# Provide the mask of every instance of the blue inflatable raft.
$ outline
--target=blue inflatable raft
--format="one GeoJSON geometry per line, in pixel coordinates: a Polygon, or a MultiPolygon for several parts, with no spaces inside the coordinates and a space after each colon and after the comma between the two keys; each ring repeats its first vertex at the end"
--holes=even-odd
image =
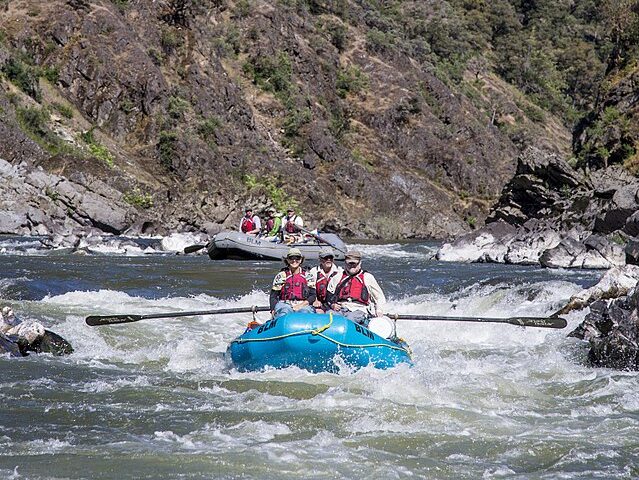
{"type": "Polygon", "coordinates": [[[402,341],[394,342],[383,338],[342,316],[334,314],[293,313],[270,321],[248,330],[230,343],[227,353],[233,365],[240,371],[252,371],[261,370],[266,367],[281,368],[295,366],[314,372],[336,372],[338,367],[335,361],[337,357],[341,357],[347,366],[358,368],[370,365],[382,369],[389,368],[401,363],[411,363],[411,355],[409,347],[402,341]]]}

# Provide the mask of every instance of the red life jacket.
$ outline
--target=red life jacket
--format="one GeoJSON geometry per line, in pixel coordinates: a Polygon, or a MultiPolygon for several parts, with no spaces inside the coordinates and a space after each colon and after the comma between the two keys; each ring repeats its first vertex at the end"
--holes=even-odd
{"type": "Polygon", "coordinates": [[[242,220],[241,229],[243,233],[246,233],[255,229],[255,223],[254,223],[252,218],[244,217],[242,220]]]}
{"type": "Polygon", "coordinates": [[[317,298],[320,302],[324,303],[327,298],[327,290],[328,284],[333,276],[335,276],[339,271],[335,271],[327,276],[320,267],[317,272],[316,281],[316,290],[317,298]]]}
{"type": "Polygon", "coordinates": [[[293,217],[286,217],[285,230],[289,233],[296,233],[299,231],[299,227],[296,225],[294,221],[294,220],[298,217],[294,215],[293,217]]]}
{"type": "Polygon", "coordinates": [[[364,269],[354,276],[349,276],[345,271],[336,289],[336,301],[352,301],[367,305],[370,303],[370,295],[364,281],[364,269]]]}
{"type": "Polygon", "coordinates": [[[283,269],[286,273],[286,277],[285,282],[280,293],[280,299],[285,301],[298,300],[307,300],[309,293],[309,288],[307,283],[305,270],[301,269],[299,273],[293,275],[289,268],[283,269]]]}
{"type": "Polygon", "coordinates": [[[274,225],[275,221],[275,219],[273,218],[269,218],[266,223],[266,231],[269,232],[271,231],[274,225]]]}

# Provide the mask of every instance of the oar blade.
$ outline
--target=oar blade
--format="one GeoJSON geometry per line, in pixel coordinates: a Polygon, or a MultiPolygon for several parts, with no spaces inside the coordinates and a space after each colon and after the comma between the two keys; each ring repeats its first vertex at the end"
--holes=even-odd
{"type": "Polygon", "coordinates": [[[565,328],[567,326],[567,322],[564,318],[558,317],[513,317],[508,319],[510,324],[528,327],[548,328],[561,329],[565,328]]]}
{"type": "Polygon", "coordinates": [[[191,245],[184,248],[183,250],[184,254],[187,254],[194,253],[206,247],[206,245],[198,244],[194,244],[196,245],[191,245]]]}
{"type": "Polygon", "coordinates": [[[129,314],[127,315],[103,315],[105,316],[96,315],[88,316],[85,320],[87,325],[92,326],[110,325],[115,324],[135,322],[140,320],[143,318],[142,315],[135,315],[129,314]]]}

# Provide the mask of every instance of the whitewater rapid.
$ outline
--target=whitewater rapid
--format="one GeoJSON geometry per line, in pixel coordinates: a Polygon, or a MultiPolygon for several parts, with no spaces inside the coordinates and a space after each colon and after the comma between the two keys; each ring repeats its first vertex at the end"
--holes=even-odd
{"type": "MultiPolygon", "coordinates": [[[[37,273],[49,263],[23,257],[19,262],[4,264],[13,277],[0,281],[3,299],[24,317],[37,319],[72,342],[76,352],[68,357],[1,358],[0,401],[5,407],[0,415],[0,476],[7,478],[462,478],[632,478],[638,475],[636,459],[639,452],[639,387],[636,374],[587,367],[585,346],[565,335],[583,319],[584,311],[567,315],[569,326],[563,331],[498,324],[446,322],[398,322],[398,333],[413,349],[413,363],[382,371],[369,367],[354,371],[343,365],[339,374],[313,374],[298,368],[241,373],[226,361],[224,353],[230,341],[242,332],[252,315],[238,314],[149,320],[111,326],[89,327],[83,321],[87,315],[194,311],[268,304],[268,285],[280,265],[270,262],[211,262],[203,258],[66,258],[41,280],[37,273]],[[98,281],[81,279],[95,274],[108,278],[109,288],[100,288],[98,281]],[[171,286],[158,289],[157,282],[164,277],[171,286]],[[81,278],[72,282],[62,272],[81,278]],[[66,291],[54,279],[61,278],[66,291]]],[[[596,281],[600,272],[547,271],[534,268],[434,263],[432,245],[360,245],[368,269],[376,274],[389,299],[388,311],[400,314],[506,317],[549,315],[578,291],[596,281]]]]}

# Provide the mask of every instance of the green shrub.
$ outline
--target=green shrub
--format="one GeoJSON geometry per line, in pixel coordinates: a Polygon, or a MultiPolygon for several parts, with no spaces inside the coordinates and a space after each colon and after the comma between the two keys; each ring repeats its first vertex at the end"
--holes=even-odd
{"type": "Polygon", "coordinates": [[[245,18],[249,16],[251,12],[251,6],[248,0],[238,0],[236,3],[234,10],[233,8],[233,13],[235,17],[240,19],[245,18]]]}
{"type": "Polygon", "coordinates": [[[283,98],[287,98],[291,85],[292,68],[290,59],[285,52],[281,52],[274,56],[260,56],[254,57],[243,65],[243,71],[249,76],[255,84],[264,90],[278,94],[283,98]]]}
{"type": "Polygon", "coordinates": [[[330,42],[337,48],[338,52],[342,53],[346,47],[347,39],[347,31],[346,27],[342,24],[338,23],[329,23],[326,27],[327,32],[329,36],[330,42]]]}
{"type": "Polygon", "coordinates": [[[184,114],[190,106],[189,102],[178,96],[170,96],[168,103],[168,113],[171,118],[178,119],[182,119],[184,114]]]}
{"type": "Polygon", "coordinates": [[[283,128],[285,136],[289,137],[294,137],[298,135],[299,131],[302,126],[311,122],[312,118],[312,112],[308,107],[301,110],[293,109],[289,109],[286,118],[285,116],[283,128]]]}
{"type": "Polygon", "coordinates": [[[253,175],[247,174],[241,178],[248,190],[261,189],[265,191],[270,201],[276,210],[280,211],[284,211],[288,208],[293,208],[301,215],[298,202],[296,200],[286,193],[284,189],[278,186],[279,182],[275,179],[267,176],[259,178],[253,175]]]}
{"type": "Polygon", "coordinates": [[[153,207],[153,200],[151,194],[141,192],[139,188],[136,187],[131,191],[128,192],[123,195],[123,200],[131,205],[142,208],[147,209],[153,207]]]}
{"type": "Polygon", "coordinates": [[[48,125],[50,118],[47,108],[21,107],[16,107],[16,116],[19,124],[23,131],[33,140],[50,153],[54,155],[63,152],[73,152],[73,148],[68,144],[64,142],[53,132],[49,129],[48,125]]]}
{"type": "Polygon", "coordinates": [[[18,120],[23,130],[43,140],[47,140],[51,133],[47,125],[50,119],[48,111],[43,108],[34,108],[30,107],[24,108],[19,107],[16,110],[18,120]]]}
{"type": "Polygon", "coordinates": [[[212,141],[216,131],[221,125],[220,120],[215,117],[206,118],[200,122],[197,128],[197,133],[202,139],[208,143],[212,141]]]}
{"type": "Polygon", "coordinates": [[[340,108],[331,109],[330,113],[329,126],[329,130],[333,135],[338,140],[342,139],[345,134],[350,128],[350,117],[344,110],[340,108]]]}
{"type": "Polygon", "coordinates": [[[147,52],[148,56],[150,57],[152,62],[157,66],[161,65],[164,59],[164,58],[161,52],[154,48],[150,48],[147,52]]]}
{"type": "Polygon", "coordinates": [[[169,55],[175,51],[178,47],[182,45],[183,41],[176,33],[172,28],[166,28],[162,31],[160,41],[162,48],[167,55],[169,55]]]}
{"type": "Polygon", "coordinates": [[[44,67],[41,72],[42,76],[47,79],[50,83],[54,84],[58,84],[57,83],[59,79],[59,69],[55,66],[47,66],[49,67],[44,67]]]}
{"type": "Polygon", "coordinates": [[[94,136],[94,128],[92,128],[80,134],[80,139],[86,143],[91,156],[105,163],[110,168],[114,168],[114,158],[113,156],[106,146],[102,145],[94,136]]]}
{"type": "Polygon", "coordinates": [[[11,82],[32,98],[39,102],[41,101],[41,94],[38,83],[38,76],[36,71],[33,67],[29,67],[19,60],[9,58],[3,65],[1,70],[11,82]]]}
{"type": "Polygon", "coordinates": [[[366,37],[366,46],[368,50],[374,53],[382,53],[386,51],[391,49],[393,45],[393,37],[389,34],[377,29],[378,28],[373,28],[367,32],[366,37]]]}
{"type": "Polygon", "coordinates": [[[159,138],[157,146],[160,163],[170,171],[174,171],[173,160],[176,154],[178,137],[177,133],[173,131],[160,131],[159,138]]]}
{"type": "Polygon", "coordinates": [[[53,108],[57,111],[65,118],[69,119],[73,118],[73,110],[70,106],[63,104],[55,102],[53,103],[52,104],[53,108]]]}
{"type": "Polygon", "coordinates": [[[350,66],[339,70],[337,73],[336,88],[338,96],[345,98],[350,93],[355,94],[367,88],[369,83],[368,77],[356,66],[350,66]]]}

